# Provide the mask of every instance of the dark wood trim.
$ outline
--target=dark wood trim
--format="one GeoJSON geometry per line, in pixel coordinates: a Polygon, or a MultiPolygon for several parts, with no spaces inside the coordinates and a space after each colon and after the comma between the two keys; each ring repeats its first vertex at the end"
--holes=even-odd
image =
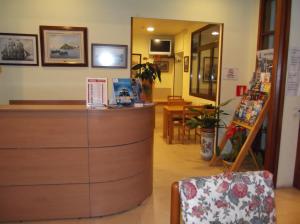
{"type": "Polygon", "coordinates": [[[270,171],[274,174],[274,182],[276,187],[277,177],[279,156],[281,135],[282,123],[284,100],[285,87],[286,75],[287,61],[289,41],[290,19],[291,9],[291,0],[276,0],[276,21],[274,45],[274,56],[272,74],[272,79],[271,98],[271,102],[269,116],[268,121],[267,144],[265,156],[265,161],[264,168],[270,171]]]}
{"type": "Polygon", "coordinates": [[[300,123],[299,121],[298,137],[297,150],[296,159],[295,168],[294,177],[293,186],[299,189],[300,189],[300,123]]]}
{"type": "Polygon", "coordinates": [[[77,67],[87,67],[88,65],[88,44],[87,27],[80,27],[60,26],[44,26],[44,25],[39,27],[40,37],[41,52],[42,64],[44,66],[65,66],[70,67],[68,66],[77,67]],[[45,48],[44,37],[45,39],[44,31],[48,31],[46,30],[58,30],[67,32],[70,31],[81,31],[83,34],[83,51],[84,53],[83,58],[83,62],[64,62],[62,59],[61,62],[47,62],[45,61],[45,57],[46,51],[45,53],[45,48]]]}
{"type": "Polygon", "coordinates": [[[171,186],[171,204],[170,209],[171,207],[170,214],[170,223],[173,224],[180,224],[180,199],[179,190],[179,186],[178,182],[174,182],[171,186]]]}
{"type": "Polygon", "coordinates": [[[12,105],[85,105],[86,103],[86,101],[84,100],[9,100],[9,104],[12,105]]]}

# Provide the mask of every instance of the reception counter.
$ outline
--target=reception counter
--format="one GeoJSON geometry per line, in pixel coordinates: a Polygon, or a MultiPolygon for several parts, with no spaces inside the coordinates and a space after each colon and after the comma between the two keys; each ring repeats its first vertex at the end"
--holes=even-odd
{"type": "Polygon", "coordinates": [[[152,162],[154,119],[154,106],[149,106],[138,108],[129,108],[98,110],[88,110],[83,106],[47,105],[43,106],[33,105],[11,105],[7,106],[0,106],[0,221],[33,220],[104,216],[127,210],[137,206],[152,193],[152,162]]]}

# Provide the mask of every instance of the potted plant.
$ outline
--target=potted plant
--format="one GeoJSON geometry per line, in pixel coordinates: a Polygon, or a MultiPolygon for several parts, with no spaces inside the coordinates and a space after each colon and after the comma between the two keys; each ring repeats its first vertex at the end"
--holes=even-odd
{"type": "Polygon", "coordinates": [[[142,83],[142,87],[143,89],[142,93],[144,96],[144,100],[152,102],[152,88],[155,81],[157,78],[161,83],[161,72],[158,66],[155,64],[148,62],[145,63],[137,64],[132,67],[132,70],[138,70],[138,71],[135,77],[140,79],[142,83]]]}
{"type": "Polygon", "coordinates": [[[210,105],[206,105],[204,106],[204,110],[199,111],[196,109],[192,109],[195,113],[197,110],[199,115],[194,117],[187,121],[187,125],[191,128],[196,128],[200,127],[201,135],[201,152],[202,158],[206,160],[210,160],[211,159],[213,154],[214,144],[215,129],[217,128],[221,128],[226,127],[226,123],[221,119],[221,116],[225,115],[229,115],[220,108],[223,106],[227,104],[233,100],[231,99],[225,102],[220,104],[217,106],[210,105]]]}

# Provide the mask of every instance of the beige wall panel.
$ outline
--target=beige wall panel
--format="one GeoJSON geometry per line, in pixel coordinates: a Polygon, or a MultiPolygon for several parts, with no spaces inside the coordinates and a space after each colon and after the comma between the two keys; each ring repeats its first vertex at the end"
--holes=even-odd
{"type": "Polygon", "coordinates": [[[108,181],[121,179],[132,176],[136,175],[142,172],[146,169],[152,168],[152,157],[153,137],[144,141],[136,143],[121,146],[101,148],[94,148],[90,149],[90,181],[94,183],[95,182],[104,182],[108,181]]]}
{"type": "Polygon", "coordinates": [[[137,206],[152,193],[152,170],[147,170],[139,175],[126,179],[104,183],[90,184],[91,212],[91,216],[99,216],[111,214],[118,212],[124,211],[137,206]]]}
{"type": "Polygon", "coordinates": [[[98,147],[118,145],[126,144],[135,142],[140,141],[153,136],[154,124],[154,106],[149,107],[137,108],[130,108],[118,109],[106,111],[107,110],[99,111],[88,111],[89,115],[88,123],[89,135],[89,141],[90,147],[98,147]]]}
{"type": "Polygon", "coordinates": [[[0,221],[27,220],[52,219],[84,217],[89,217],[89,188],[87,184],[75,184],[73,185],[55,185],[33,186],[0,187],[0,221]]]}
{"type": "Polygon", "coordinates": [[[87,147],[87,124],[86,119],[87,113],[85,110],[79,111],[45,111],[41,110],[37,111],[0,111],[0,148],[11,148],[20,147],[24,148],[41,147],[87,147]]]}
{"type": "Polygon", "coordinates": [[[80,183],[88,183],[89,179],[88,174],[88,148],[83,149],[29,149],[25,150],[19,149],[0,149],[0,185],[21,185],[44,184],[80,183]]]}

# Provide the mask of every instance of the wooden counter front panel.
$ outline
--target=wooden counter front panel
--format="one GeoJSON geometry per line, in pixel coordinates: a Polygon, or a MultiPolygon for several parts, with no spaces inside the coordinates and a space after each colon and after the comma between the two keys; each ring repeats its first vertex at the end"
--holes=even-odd
{"type": "Polygon", "coordinates": [[[99,182],[105,182],[113,180],[117,180],[122,179],[136,175],[142,172],[146,169],[152,168],[152,157],[153,137],[141,142],[120,146],[109,147],[101,148],[90,148],[90,180],[92,183],[99,182]]]}
{"type": "Polygon", "coordinates": [[[73,184],[71,185],[54,185],[32,186],[22,186],[0,187],[0,220],[2,221],[26,220],[53,219],[72,218],[79,217],[89,217],[89,184],[73,184]]]}
{"type": "Polygon", "coordinates": [[[139,141],[153,136],[154,124],[154,107],[145,107],[143,108],[139,108],[123,109],[104,111],[88,111],[88,119],[89,141],[90,147],[96,147],[111,146],[127,144],[139,141]]]}
{"type": "Polygon", "coordinates": [[[152,170],[149,169],[138,175],[125,179],[117,181],[102,183],[91,184],[90,187],[91,211],[91,216],[100,216],[112,214],[118,212],[125,211],[135,207],[142,203],[147,197],[151,195],[152,191],[152,170]]]}
{"type": "Polygon", "coordinates": [[[47,149],[0,149],[0,186],[15,185],[51,184],[89,183],[88,166],[88,148],[74,149],[47,149]]]}
{"type": "Polygon", "coordinates": [[[11,110],[13,111],[1,111],[0,116],[0,148],[14,148],[59,147],[88,147],[87,136],[87,111],[84,110],[80,111],[45,111],[41,110],[23,111],[21,110],[17,111],[11,110]]]}

